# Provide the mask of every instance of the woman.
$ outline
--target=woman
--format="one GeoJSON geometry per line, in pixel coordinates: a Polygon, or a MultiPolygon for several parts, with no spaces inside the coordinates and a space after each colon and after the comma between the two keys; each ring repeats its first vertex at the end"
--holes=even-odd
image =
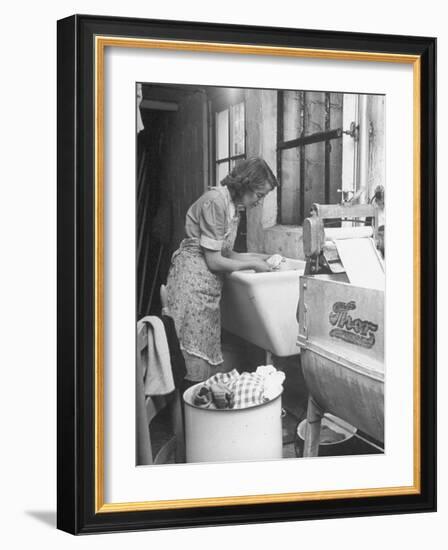
{"type": "Polygon", "coordinates": [[[265,260],[268,255],[240,254],[233,251],[239,220],[238,207],[251,208],[258,204],[278,183],[270,168],[262,158],[254,157],[240,162],[221,182],[221,186],[212,188],[203,194],[189,209],[186,215],[185,229],[187,237],[182,241],[178,250],[173,254],[167,282],[167,303],[169,314],[173,317],[179,342],[186,362],[187,373],[185,378],[186,386],[205,380],[219,371],[229,370],[232,366],[223,364],[221,345],[220,303],[224,273],[253,268],[256,272],[266,272],[272,270],[265,260]]]}

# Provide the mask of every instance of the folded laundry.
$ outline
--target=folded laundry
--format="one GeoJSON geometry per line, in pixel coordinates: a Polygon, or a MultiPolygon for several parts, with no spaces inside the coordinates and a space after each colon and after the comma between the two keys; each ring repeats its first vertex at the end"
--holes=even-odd
{"type": "Polygon", "coordinates": [[[240,373],[235,369],[226,373],[218,373],[206,380],[198,389],[193,399],[193,403],[198,406],[209,408],[226,409],[240,409],[262,404],[277,397],[282,392],[282,386],[285,376],[283,372],[277,370],[271,365],[267,365],[258,367],[256,372],[249,373],[247,372],[240,373]]]}

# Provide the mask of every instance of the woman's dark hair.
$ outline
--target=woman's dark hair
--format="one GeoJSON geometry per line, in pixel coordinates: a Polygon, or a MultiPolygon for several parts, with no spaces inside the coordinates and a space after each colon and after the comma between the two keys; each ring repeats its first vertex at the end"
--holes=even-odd
{"type": "Polygon", "coordinates": [[[248,190],[255,191],[264,187],[265,182],[269,183],[272,189],[278,186],[277,179],[268,165],[261,157],[253,157],[240,161],[221,182],[221,185],[227,186],[231,195],[233,200],[242,198],[248,190]]]}

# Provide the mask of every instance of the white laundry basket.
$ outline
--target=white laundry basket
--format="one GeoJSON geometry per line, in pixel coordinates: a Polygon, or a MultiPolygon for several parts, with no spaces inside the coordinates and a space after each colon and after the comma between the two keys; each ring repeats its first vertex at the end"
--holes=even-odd
{"type": "Polygon", "coordinates": [[[185,416],[186,462],[190,463],[272,459],[282,459],[282,419],[281,392],[274,399],[262,404],[242,409],[208,409],[197,406],[192,403],[192,397],[195,391],[200,384],[196,384],[185,391],[183,397],[185,416]]]}

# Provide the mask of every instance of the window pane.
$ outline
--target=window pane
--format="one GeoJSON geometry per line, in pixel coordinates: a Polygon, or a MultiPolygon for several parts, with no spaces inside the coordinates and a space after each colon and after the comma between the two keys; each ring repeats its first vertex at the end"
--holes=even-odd
{"type": "Polygon", "coordinates": [[[227,109],[216,114],[216,160],[223,159],[229,157],[229,110],[227,109]]]}
{"type": "Polygon", "coordinates": [[[245,121],[244,102],[231,106],[231,122],[232,126],[231,139],[231,156],[241,155],[245,153],[244,143],[245,133],[245,121]]]}
{"type": "Polygon", "coordinates": [[[228,175],[229,171],[229,164],[228,161],[217,164],[216,169],[216,186],[219,186],[221,181],[228,175]]]}

